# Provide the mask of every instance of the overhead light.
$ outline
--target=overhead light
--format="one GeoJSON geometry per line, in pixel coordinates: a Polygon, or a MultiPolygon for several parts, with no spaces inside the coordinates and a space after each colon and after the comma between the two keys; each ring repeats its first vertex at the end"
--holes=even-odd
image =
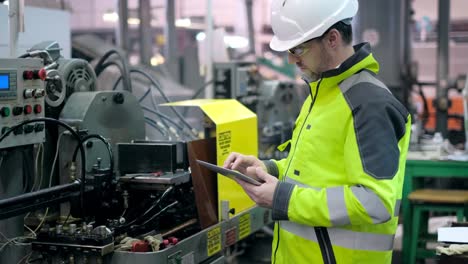
{"type": "Polygon", "coordinates": [[[139,25],[140,23],[140,19],[138,18],[133,18],[131,17],[127,19],[127,23],[130,25],[139,25]]]}
{"type": "Polygon", "coordinates": [[[156,54],[151,58],[150,62],[152,66],[157,66],[163,64],[165,61],[164,57],[160,54],[156,54]]]}
{"type": "MultiPolygon", "coordinates": [[[[224,43],[231,48],[234,49],[244,48],[248,46],[249,42],[250,41],[246,38],[241,36],[224,36],[224,43]]],[[[205,40],[206,36],[206,33],[204,32],[198,32],[195,37],[197,41],[201,41],[205,40]]]]}
{"type": "Polygon", "coordinates": [[[5,4],[3,5],[9,6],[9,1],[8,0],[2,3],[5,4]]]}
{"type": "Polygon", "coordinates": [[[175,22],[175,26],[178,27],[190,27],[192,25],[191,20],[190,18],[183,18],[181,19],[177,19],[175,22]]]}
{"type": "Polygon", "coordinates": [[[196,39],[198,41],[203,41],[206,37],[206,36],[205,32],[199,32],[198,34],[197,32],[196,39]]]}
{"type": "Polygon", "coordinates": [[[249,42],[250,41],[246,38],[241,36],[225,36],[224,39],[225,44],[227,44],[230,48],[235,49],[244,48],[248,46],[249,42]]]}
{"type": "Polygon", "coordinates": [[[110,11],[112,12],[107,12],[103,14],[102,19],[103,17],[103,21],[108,22],[117,22],[119,18],[118,14],[116,12],[110,11]]]}

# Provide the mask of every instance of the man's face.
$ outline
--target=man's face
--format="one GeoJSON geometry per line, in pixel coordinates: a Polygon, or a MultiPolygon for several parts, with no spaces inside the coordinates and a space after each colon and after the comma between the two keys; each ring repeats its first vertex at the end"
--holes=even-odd
{"type": "Polygon", "coordinates": [[[330,55],[327,51],[324,46],[323,39],[314,39],[306,42],[299,45],[289,50],[292,52],[288,52],[288,62],[292,64],[296,64],[303,74],[309,77],[313,80],[319,79],[320,74],[328,69],[328,65],[330,62],[330,55]]]}

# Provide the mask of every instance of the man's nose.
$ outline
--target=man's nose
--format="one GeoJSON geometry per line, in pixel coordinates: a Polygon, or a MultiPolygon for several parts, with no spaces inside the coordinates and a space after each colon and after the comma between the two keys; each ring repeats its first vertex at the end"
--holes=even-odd
{"type": "Polygon", "coordinates": [[[299,60],[299,59],[290,53],[288,51],[288,63],[291,64],[296,64],[299,60]]]}

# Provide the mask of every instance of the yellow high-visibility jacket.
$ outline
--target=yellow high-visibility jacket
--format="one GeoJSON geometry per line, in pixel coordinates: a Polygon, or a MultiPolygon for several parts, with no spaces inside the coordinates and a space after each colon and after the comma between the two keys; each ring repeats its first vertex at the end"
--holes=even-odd
{"type": "Polygon", "coordinates": [[[401,199],[406,157],[410,138],[411,118],[407,110],[375,76],[378,72],[379,66],[371,53],[369,44],[364,43],[355,46],[355,53],[337,68],[323,73],[319,80],[310,83],[311,95],[307,98],[297,119],[290,143],[290,151],[287,159],[265,161],[269,173],[279,177],[280,181],[275,191],[272,212],[272,218],[276,221],[272,251],[272,263],[280,264],[285,263],[339,263],[380,264],[391,263],[394,236],[396,231],[401,199]]]}

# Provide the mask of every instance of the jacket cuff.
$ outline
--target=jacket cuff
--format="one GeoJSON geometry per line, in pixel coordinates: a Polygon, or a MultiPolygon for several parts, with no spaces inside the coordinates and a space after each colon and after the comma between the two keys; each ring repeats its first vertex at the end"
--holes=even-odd
{"type": "Polygon", "coordinates": [[[275,190],[273,198],[272,213],[272,219],[276,221],[281,220],[289,220],[288,215],[288,211],[290,198],[293,190],[294,189],[294,185],[290,183],[284,182],[278,182],[278,184],[275,190]]]}
{"type": "Polygon", "coordinates": [[[275,162],[271,160],[264,160],[262,161],[267,169],[267,172],[271,175],[276,177],[277,179],[279,176],[279,171],[277,166],[275,162]]]}

